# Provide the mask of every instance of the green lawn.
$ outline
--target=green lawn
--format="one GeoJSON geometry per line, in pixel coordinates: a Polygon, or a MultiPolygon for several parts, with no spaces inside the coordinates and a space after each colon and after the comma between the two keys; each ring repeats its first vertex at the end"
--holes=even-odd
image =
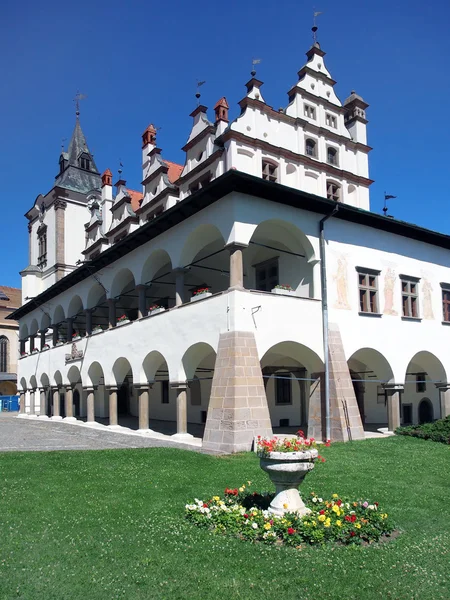
{"type": "Polygon", "coordinates": [[[380,501],[381,508],[390,514],[403,533],[394,541],[374,547],[311,547],[301,550],[253,544],[195,528],[184,520],[184,504],[195,497],[206,498],[252,479],[257,490],[270,489],[270,484],[253,453],[219,458],[171,449],[158,449],[0,454],[1,497],[0,528],[0,600],[128,599],[217,599],[344,600],[450,598],[450,517],[449,504],[450,446],[417,439],[397,437],[334,445],[323,452],[328,462],[318,465],[302,486],[303,494],[315,491],[326,497],[334,493],[380,501]]]}

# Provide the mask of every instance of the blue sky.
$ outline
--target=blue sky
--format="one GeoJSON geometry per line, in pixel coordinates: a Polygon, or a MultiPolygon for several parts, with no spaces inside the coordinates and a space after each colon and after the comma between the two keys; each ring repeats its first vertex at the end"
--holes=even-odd
{"type": "Polygon", "coordinates": [[[326,52],[325,63],[337,83],[336,90],[342,102],[353,88],[368,102],[368,142],[374,149],[370,155],[371,195],[371,210],[381,213],[384,190],[399,197],[391,202],[391,215],[450,235],[448,170],[450,159],[450,82],[448,64],[450,56],[450,3],[444,1],[366,0],[351,4],[330,1],[250,0],[218,2],[172,0],[168,2],[101,0],[66,3],[50,0],[2,4],[0,30],[0,55],[2,59],[0,130],[0,173],[2,177],[2,255],[0,284],[20,286],[18,271],[27,266],[28,246],[27,222],[24,215],[39,194],[50,191],[57,171],[62,138],[70,138],[75,120],[73,98],[78,89],[88,96],[81,106],[81,123],[100,172],[109,167],[116,177],[120,158],[129,187],[140,189],[141,133],[151,121],[159,128],[158,143],[167,159],[183,162],[182,148],[190,131],[196,80],[207,80],[202,89],[202,102],[211,109],[222,95],[227,97],[233,118],[238,113],[237,103],[244,95],[253,56],[262,59],[257,76],[265,82],[262,89],[266,102],[277,108],[287,104],[287,91],[297,80],[296,74],[305,61],[305,53],[311,44],[312,7],[325,12],[319,17],[319,41],[326,52]]]}

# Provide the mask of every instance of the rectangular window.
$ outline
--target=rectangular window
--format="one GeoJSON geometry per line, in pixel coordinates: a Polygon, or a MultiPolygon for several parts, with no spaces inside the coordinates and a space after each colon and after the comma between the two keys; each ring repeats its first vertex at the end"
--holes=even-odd
{"type": "Polygon", "coordinates": [[[412,415],[413,417],[412,408],[412,404],[403,404],[402,407],[403,422],[401,423],[404,425],[410,425],[414,422],[413,421],[412,415]]]}
{"type": "Polygon", "coordinates": [[[255,273],[256,289],[262,291],[271,291],[275,286],[279,284],[278,269],[278,258],[255,265],[255,273]]]}
{"type": "Polygon", "coordinates": [[[277,405],[281,405],[292,404],[291,387],[291,382],[290,373],[278,373],[278,376],[284,378],[275,379],[275,401],[277,405]]]}
{"type": "Polygon", "coordinates": [[[337,117],[329,113],[326,113],[326,122],[327,126],[334,128],[337,128],[337,117]]]}
{"type": "Polygon", "coordinates": [[[426,391],[426,374],[427,373],[423,372],[421,373],[417,373],[416,376],[416,392],[418,393],[422,393],[426,391]]]}
{"type": "Polygon", "coordinates": [[[265,181],[266,180],[274,182],[277,182],[277,170],[278,170],[276,165],[270,162],[266,161],[262,161],[262,177],[265,181]]]}
{"type": "Polygon", "coordinates": [[[198,191],[208,185],[211,180],[211,173],[209,172],[203,175],[197,180],[190,185],[189,188],[190,193],[194,193],[198,191]]]}
{"type": "Polygon", "coordinates": [[[306,104],[304,104],[304,116],[311,119],[315,120],[316,118],[316,111],[314,107],[310,105],[306,104]]]}
{"type": "Polygon", "coordinates": [[[42,268],[46,265],[47,245],[47,228],[44,224],[37,230],[38,240],[38,257],[37,262],[38,266],[42,268]]]}
{"type": "Polygon", "coordinates": [[[372,270],[360,268],[357,268],[358,274],[359,298],[359,310],[363,313],[372,313],[379,314],[378,303],[378,276],[380,272],[372,270]]]}
{"type": "Polygon", "coordinates": [[[405,276],[400,276],[401,281],[402,303],[402,313],[404,317],[418,318],[419,314],[418,307],[418,285],[419,279],[405,276]]]}
{"type": "Polygon", "coordinates": [[[161,382],[161,403],[164,404],[169,404],[169,380],[165,380],[161,382]]]}
{"type": "Polygon", "coordinates": [[[450,285],[441,283],[442,291],[442,298],[443,318],[443,322],[450,322],[450,285]]]}

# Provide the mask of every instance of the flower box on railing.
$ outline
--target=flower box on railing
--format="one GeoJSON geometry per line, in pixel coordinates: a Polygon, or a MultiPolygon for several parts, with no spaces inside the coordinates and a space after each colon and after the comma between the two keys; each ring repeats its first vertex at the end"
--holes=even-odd
{"type": "Polygon", "coordinates": [[[289,285],[283,285],[282,284],[275,286],[271,291],[272,293],[280,295],[295,295],[295,290],[289,285]]]}
{"type": "Polygon", "coordinates": [[[20,354],[20,358],[24,358],[24,357],[28,356],[28,352],[21,352],[20,354]]]}
{"type": "Polygon", "coordinates": [[[192,302],[203,299],[212,295],[211,291],[210,293],[210,288],[202,288],[197,290],[196,290],[190,300],[192,302]]]}
{"type": "Polygon", "coordinates": [[[65,341],[61,339],[58,339],[55,346],[61,346],[65,344],[65,341]]]}
{"type": "Polygon", "coordinates": [[[72,337],[72,342],[75,342],[80,340],[83,338],[79,335],[75,335],[73,336],[72,337]]]}
{"type": "Polygon", "coordinates": [[[46,351],[50,349],[50,346],[47,344],[45,344],[42,348],[41,352],[42,351],[46,351]]]}
{"type": "Polygon", "coordinates": [[[103,328],[100,326],[95,327],[92,331],[91,334],[92,335],[93,335],[103,332],[103,328]]]}
{"type": "Polygon", "coordinates": [[[165,308],[161,306],[155,305],[151,306],[150,306],[148,310],[148,314],[151,316],[165,311],[165,308]]]}
{"type": "Polygon", "coordinates": [[[40,351],[36,348],[35,348],[31,350],[31,354],[36,354],[40,351]]]}
{"type": "Polygon", "coordinates": [[[122,315],[122,316],[118,318],[116,323],[117,325],[118,326],[123,325],[130,322],[130,321],[126,315],[122,315]]]}

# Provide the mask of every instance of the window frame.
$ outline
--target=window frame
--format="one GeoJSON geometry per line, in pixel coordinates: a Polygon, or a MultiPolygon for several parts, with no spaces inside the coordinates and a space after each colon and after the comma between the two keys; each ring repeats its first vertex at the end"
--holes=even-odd
{"type": "Polygon", "coordinates": [[[326,160],[327,164],[338,167],[339,165],[339,149],[333,146],[328,145],[326,151],[327,152],[326,156],[326,160]],[[330,151],[334,152],[333,158],[330,162],[329,155],[330,151]]]}
{"type": "Polygon", "coordinates": [[[359,315],[380,315],[379,296],[379,283],[378,279],[382,271],[358,266],[356,267],[358,286],[359,315]],[[374,285],[369,285],[372,278],[374,279],[374,285]],[[361,277],[365,278],[361,283],[361,277]],[[374,301],[372,301],[372,293],[373,295],[374,301]]]}
{"type": "Polygon", "coordinates": [[[317,111],[316,113],[316,108],[312,105],[305,103],[304,103],[303,107],[304,117],[308,118],[315,121],[316,119],[317,111]]]}
{"type": "Polygon", "coordinates": [[[401,296],[402,316],[403,319],[411,319],[420,320],[419,293],[419,286],[420,278],[401,274],[399,275],[401,296]],[[404,289],[403,285],[406,285],[406,292],[404,289]],[[411,291],[413,285],[415,291],[411,291]]]}
{"type": "Polygon", "coordinates": [[[47,226],[42,224],[37,231],[38,246],[38,250],[37,265],[41,268],[45,266],[47,262],[47,226]]]}
{"type": "Polygon", "coordinates": [[[317,148],[318,146],[317,140],[315,140],[309,137],[305,139],[305,155],[311,158],[318,158],[317,148]],[[308,150],[308,144],[310,141],[313,145],[313,153],[311,154],[308,150]]]}
{"type": "Polygon", "coordinates": [[[0,373],[8,373],[9,361],[9,340],[7,336],[1,334],[0,339],[0,373]]]}
{"type": "Polygon", "coordinates": [[[342,186],[337,182],[333,180],[326,180],[326,196],[328,200],[331,200],[335,202],[342,202],[342,186]],[[338,192],[337,197],[338,198],[332,197],[337,194],[330,194],[328,189],[332,186],[334,186],[338,192]]]}
{"type": "Polygon", "coordinates": [[[268,181],[278,183],[278,175],[279,167],[277,163],[271,160],[263,158],[262,161],[262,179],[268,181]],[[272,174],[270,171],[270,168],[274,170],[272,174]]]}
{"type": "Polygon", "coordinates": [[[445,283],[441,282],[440,284],[442,293],[441,296],[443,323],[450,324],[450,284],[445,283]],[[445,297],[448,296],[448,298],[445,297]]]}
{"type": "Polygon", "coordinates": [[[287,406],[292,405],[293,400],[292,397],[292,374],[288,372],[279,371],[274,374],[275,390],[274,389],[275,403],[276,406],[287,406]],[[279,379],[277,376],[283,377],[279,379]],[[284,378],[285,374],[287,378],[284,378]],[[287,399],[285,402],[285,397],[287,399]]]}
{"type": "Polygon", "coordinates": [[[256,291],[261,291],[270,292],[277,285],[279,285],[279,256],[274,257],[256,264],[252,266],[255,270],[255,287],[256,291]],[[269,281],[275,280],[275,278],[268,274],[264,279],[267,283],[267,287],[271,289],[262,289],[258,288],[258,279],[259,281],[258,272],[260,270],[267,270],[275,265],[277,270],[276,279],[276,283],[272,285],[269,281]]]}
{"type": "Polygon", "coordinates": [[[421,373],[416,373],[416,393],[422,393],[426,392],[426,372],[419,372],[421,373]]]}
{"type": "Polygon", "coordinates": [[[327,112],[326,115],[326,125],[335,129],[337,129],[337,117],[331,113],[327,112]]]}

